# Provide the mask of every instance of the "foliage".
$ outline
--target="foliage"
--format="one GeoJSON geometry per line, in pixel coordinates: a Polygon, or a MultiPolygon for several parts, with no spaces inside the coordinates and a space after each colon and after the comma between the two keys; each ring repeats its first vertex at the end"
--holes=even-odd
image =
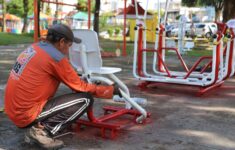
{"type": "MultiPolygon", "coordinates": [[[[88,6],[87,8],[88,4],[88,0],[77,0],[78,7],[77,10],[82,11],[86,11],[87,13],[88,9],[88,6]]],[[[95,1],[93,1],[91,0],[91,12],[95,13],[94,12],[95,8],[95,1]]]]}
{"type": "Polygon", "coordinates": [[[213,6],[215,9],[216,14],[215,19],[218,20],[221,12],[224,6],[224,0],[182,0],[182,4],[189,7],[202,6],[213,6]]]}
{"type": "Polygon", "coordinates": [[[219,8],[217,7],[222,7],[220,5],[225,1],[223,0],[198,0],[198,4],[202,6],[213,6],[219,8]]]}
{"type": "Polygon", "coordinates": [[[222,9],[223,8],[223,4],[224,0],[182,0],[182,5],[190,7],[201,6],[215,6],[213,7],[218,8],[222,9]]]}
{"type": "Polygon", "coordinates": [[[117,35],[120,33],[121,29],[119,28],[115,28],[114,32],[116,36],[117,35]]]}
{"type": "Polygon", "coordinates": [[[107,22],[110,17],[114,16],[114,13],[112,12],[105,12],[107,13],[102,13],[99,18],[100,29],[101,28],[105,28],[103,27],[107,26],[107,22]]]}
{"type": "Polygon", "coordinates": [[[224,1],[225,0],[182,0],[182,5],[190,7],[201,6],[208,6],[221,7],[221,6],[224,1]]]}
{"type": "Polygon", "coordinates": [[[108,32],[110,38],[111,36],[112,38],[112,36],[114,32],[115,31],[111,28],[109,28],[107,32],[108,32]]]}
{"type": "Polygon", "coordinates": [[[197,6],[198,2],[198,0],[182,0],[182,5],[185,6],[189,7],[193,7],[197,6]]]}
{"type": "Polygon", "coordinates": [[[178,20],[180,19],[181,15],[177,15],[175,19],[178,20]]]}
{"type": "Polygon", "coordinates": [[[107,16],[102,16],[104,15],[100,16],[100,22],[99,20],[100,27],[103,27],[101,28],[105,27],[106,23],[107,25],[107,21],[109,17],[107,16]]]}
{"type": "MultiPolygon", "coordinates": [[[[20,17],[23,17],[24,11],[23,0],[13,0],[9,1],[6,5],[7,5],[7,7],[6,9],[8,13],[16,15],[20,17]]],[[[33,12],[34,7],[33,2],[33,0],[29,0],[29,6],[28,4],[29,10],[28,14],[32,14],[33,12]]]]}
{"type": "Polygon", "coordinates": [[[46,15],[49,15],[50,16],[52,12],[51,11],[49,3],[46,7],[46,15]]]}

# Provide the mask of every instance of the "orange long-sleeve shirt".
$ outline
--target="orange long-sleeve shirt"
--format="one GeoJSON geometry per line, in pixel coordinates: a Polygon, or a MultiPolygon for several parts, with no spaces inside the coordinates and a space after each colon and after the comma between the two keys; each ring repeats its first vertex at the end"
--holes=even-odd
{"type": "Polygon", "coordinates": [[[14,123],[19,127],[24,127],[28,125],[35,120],[42,110],[44,106],[48,100],[53,97],[61,81],[62,82],[72,89],[76,91],[85,92],[89,92],[97,97],[106,98],[111,98],[114,90],[112,86],[98,86],[94,84],[89,84],[80,79],[80,78],[74,70],[65,56],[51,44],[44,42],[34,44],[28,48],[19,55],[15,64],[10,74],[5,91],[5,112],[14,123]]]}

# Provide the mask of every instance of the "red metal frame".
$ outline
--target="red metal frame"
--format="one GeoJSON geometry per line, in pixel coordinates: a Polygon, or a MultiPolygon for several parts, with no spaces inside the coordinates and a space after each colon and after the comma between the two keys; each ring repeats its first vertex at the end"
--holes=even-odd
{"type": "Polygon", "coordinates": [[[162,62],[161,62],[159,57],[161,56],[161,58],[163,54],[162,50],[163,44],[162,46],[163,38],[164,30],[165,30],[164,26],[161,24],[160,23],[160,28],[158,29],[159,31],[158,48],[157,47],[158,50],[158,54],[160,54],[156,57],[158,57],[157,61],[158,59],[158,71],[163,72],[164,72],[163,66],[162,62]]]}
{"type": "MultiPolygon", "coordinates": [[[[212,57],[210,56],[206,56],[199,58],[196,62],[188,72],[186,76],[183,78],[185,79],[189,77],[190,75],[196,68],[200,63],[201,62],[206,59],[212,59],[212,57]]],[[[212,63],[212,62],[211,61],[211,63],[212,63]]]]}
{"type": "Polygon", "coordinates": [[[126,50],[126,14],[127,10],[126,12],[126,6],[127,0],[124,0],[124,14],[123,12],[124,17],[124,21],[123,34],[123,47],[122,56],[126,56],[127,55],[126,50]]]}
{"type": "Polygon", "coordinates": [[[143,59],[142,55],[141,51],[142,53],[143,43],[143,30],[142,25],[139,25],[140,29],[139,28],[138,41],[138,48],[137,63],[138,65],[137,70],[139,75],[143,77],[144,75],[143,70],[142,72],[143,66],[143,62],[142,58],[143,59]]]}
{"type": "Polygon", "coordinates": [[[91,0],[88,0],[88,29],[90,29],[91,25],[91,0]]]}
{"type": "MultiPolygon", "coordinates": [[[[105,106],[107,107],[103,107],[103,108],[105,115],[96,118],[95,116],[94,116],[92,108],[88,110],[87,114],[89,120],[80,119],[77,121],[78,125],[78,130],[79,130],[81,125],[90,126],[98,128],[100,128],[101,134],[102,137],[104,138],[108,137],[106,135],[106,131],[110,131],[110,138],[113,139],[117,136],[118,131],[122,129],[122,128],[126,128],[128,125],[126,124],[133,124],[133,123],[137,117],[141,115],[141,113],[136,110],[130,109],[126,109],[115,107],[109,106],[105,106]],[[132,116],[133,120],[132,122],[128,121],[121,119],[123,120],[118,120],[121,116],[123,116],[126,115],[132,116]],[[113,121],[111,122],[107,122],[111,120],[113,121]],[[114,122],[114,120],[117,120],[117,121],[114,122]]],[[[150,113],[147,113],[147,119],[149,119],[150,115],[150,113]]],[[[143,124],[148,123],[146,122],[150,120],[145,120],[145,122],[143,122],[143,124]]],[[[129,117],[128,120],[130,120],[129,117]]]]}
{"type": "Polygon", "coordinates": [[[39,1],[49,3],[61,5],[74,6],[75,6],[76,8],[77,4],[69,4],[61,2],[57,2],[49,0],[41,0],[39,1]]]}

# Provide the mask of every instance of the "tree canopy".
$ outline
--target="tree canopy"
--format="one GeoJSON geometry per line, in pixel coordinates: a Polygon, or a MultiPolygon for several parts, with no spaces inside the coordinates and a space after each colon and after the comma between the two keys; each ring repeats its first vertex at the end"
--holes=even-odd
{"type": "MultiPolygon", "coordinates": [[[[8,13],[16,15],[20,17],[23,17],[24,12],[24,8],[23,1],[21,0],[12,0],[10,1],[6,4],[7,6],[6,10],[8,13]]],[[[28,4],[29,9],[28,14],[32,14],[33,12],[33,8],[34,10],[33,5],[33,0],[29,0],[29,6],[28,4]]]]}
{"type": "Polygon", "coordinates": [[[198,0],[182,0],[182,5],[185,6],[190,7],[194,7],[198,5],[198,0]]]}
{"type": "Polygon", "coordinates": [[[213,6],[215,9],[216,17],[215,15],[215,20],[217,20],[218,22],[220,15],[221,17],[222,10],[224,6],[224,0],[182,0],[182,5],[190,7],[201,6],[213,6]]]}

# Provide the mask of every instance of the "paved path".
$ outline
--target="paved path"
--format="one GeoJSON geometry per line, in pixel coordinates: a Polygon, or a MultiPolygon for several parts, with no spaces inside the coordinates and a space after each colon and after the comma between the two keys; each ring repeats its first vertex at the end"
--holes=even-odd
{"type": "MultiPolygon", "coordinates": [[[[123,150],[235,150],[235,144],[235,79],[233,78],[225,82],[223,86],[207,95],[200,97],[196,97],[195,94],[198,89],[190,87],[171,85],[172,86],[161,84],[155,88],[150,88],[144,91],[139,90],[136,86],[137,82],[132,77],[131,64],[127,64],[128,58],[113,58],[109,59],[105,59],[104,64],[123,68],[123,72],[117,75],[129,86],[132,96],[146,97],[148,100],[147,110],[152,113],[151,123],[144,125],[138,125],[123,129],[115,140],[106,139],[100,138],[100,131],[96,129],[85,127],[78,134],[61,137],[65,142],[66,146],[64,150],[123,150]]],[[[24,149],[37,150],[41,149],[34,145],[28,145],[23,142],[23,137],[25,130],[16,128],[8,119],[4,113],[0,113],[0,149],[9,149],[26,150],[24,149]]],[[[4,88],[9,72],[14,62],[14,60],[21,50],[23,48],[15,47],[6,47],[4,48],[0,48],[0,104],[2,107],[4,88]]],[[[95,103],[97,114],[101,114],[101,106],[113,104],[112,100],[97,100],[95,103]]],[[[63,85],[61,85],[57,94],[57,96],[71,91],[63,85]]],[[[195,60],[194,58],[190,58],[189,61],[195,60]]],[[[173,59],[168,60],[174,62],[173,59]]]]}

